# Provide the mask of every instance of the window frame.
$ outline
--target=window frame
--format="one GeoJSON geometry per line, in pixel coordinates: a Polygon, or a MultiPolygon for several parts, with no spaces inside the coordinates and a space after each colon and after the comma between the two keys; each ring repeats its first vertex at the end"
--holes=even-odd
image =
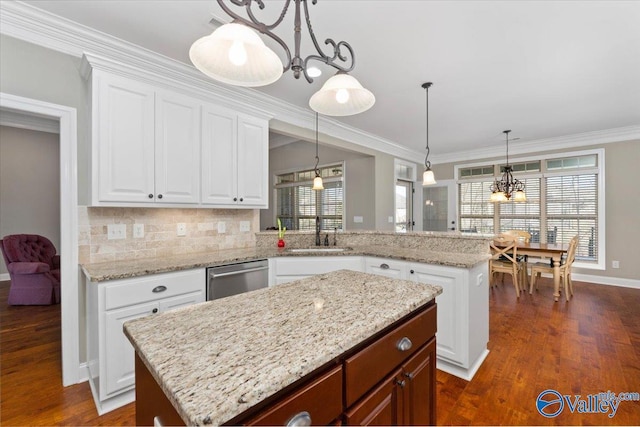
{"type": "MultiPolygon", "coordinates": [[[[539,178],[541,190],[541,229],[546,220],[546,198],[545,191],[547,177],[587,174],[597,174],[597,230],[598,236],[597,255],[597,262],[583,262],[577,259],[573,265],[578,268],[597,270],[606,270],[606,216],[605,195],[606,191],[605,182],[605,148],[593,149],[550,153],[511,158],[511,163],[520,163],[539,160],[541,164],[541,171],[536,173],[522,173],[516,176],[518,179],[525,178],[539,178]],[[596,167],[579,167],[562,170],[555,169],[547,171],[546,160],[585,156],[596,154],[597,162],[596,167]]],[[[469,163],[454,164],[454,173],[456,184],[457,219],[459,225],[461,215],[459,203],[460,195],[460,184],[465,182],[478,181],[499,178],[499,174],[491,178],[483,177],[460,179],[460,169],[485,166],[493,163],[498,168],[505,162],[501,159],[494,161],[481,161],[469,163]]],[[[499,209],[494,209],[494,231],[499,225],[499,209]]]]}
{"type": "MultiPolygon", "coordinates": [[[[339,166],[342,168],[342,175],[336,178],[330,177],[323,177],[323,182],[338,181],[342,181],[342,226],[341,230],[345,231],[347,217],[346,214],[347,197],[346,192],[346,178],[347,174],[346,167],[346,162],[341,161],[318,164],[318,169],[322,170],[325,168],[339,166]]],[[[277,180],[279,175],[304,172],[315,169],[312,165],[308,167],[298,167],[279,170],[272,173],[272,189],[273,223],[277,223],[278,213],[278,184],[277,180]]],[[[283,186],[296,186],[296,183],[288,183],[283,186]]],[[[309,230],[302,229],[304,230],[293,230],[291,231],[309,232],[309,230]]],[[[298,184],[303,183],[300,180],[298,184]]],[[[324,229],[321,231],[329,231],[324,229]]]]}

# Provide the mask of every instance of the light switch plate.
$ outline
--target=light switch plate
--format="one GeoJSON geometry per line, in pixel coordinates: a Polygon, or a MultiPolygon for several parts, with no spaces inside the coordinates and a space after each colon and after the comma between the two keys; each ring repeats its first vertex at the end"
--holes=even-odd
{"type": "Polygon", "coordinates": [[[226,233],[226,223],[223,221],[221,221],[217,223],[217,230],[219,234],[223,234],[226,233]]]}
{"type": "Polygon", "coordinates": [[[136,238],[143,238],[144,236],[144,224],[133,224],[133,237],[136,238]]]}
{"type": "Polygon", "coordinates": [[[250,225],[250,221],[240,221],[240,232],[249,232],[251,228],[250,225]]]}
{"type": "Polygon", "coordinates": [[[185,236],[186,234],[186,223],[178,223],[177,226],[177,236],[185,236]]]}
{"type": "Polygon", "coordinates": [[[356,223],[363,223],[363,216],[354,216],[353,218],[353,222],[356,223]]]}
{"type": "Polygon", "coordinates": [[[394,220],[393,216],[388,216],[388,223],[393,223],[394,221],[394,220]]]}
{"type": "Polygon", "coordinates": [[[123,239],[127,238],[126,237],[126,224],[108,224],[107,227],[107,236],[108,240],[123,239]]]}

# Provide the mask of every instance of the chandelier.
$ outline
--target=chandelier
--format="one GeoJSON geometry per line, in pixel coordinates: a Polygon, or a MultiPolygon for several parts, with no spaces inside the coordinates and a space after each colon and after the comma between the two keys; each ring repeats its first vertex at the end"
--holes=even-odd
{"type": "Polygon", "coordinates": [[[514,178],[512,172],[512,167],[509,163],[508,152],[509,134],[512,130],[504,130],[503,132],[506,136],[506,164],[504,167],[502,177],[500,181],[496,180],[491,186],[492,193],[490,197],[490,202],[505,202],[512,199],[516,202],[525,202],[527,199],[524,191],[525,187],[524,183],[519,180],[514,178]]]}
{"type": "MultiPolygon", "coordinates": [[[[231,4],[245,9],[247,18],[240,16],[221,0],[217,0],[218,4],[234,21],[217,29],[211,34],[195,41],[190,48],[189,55],[194,66],[204,74],[216,80],[236,86],[253,87],[268,85],[278,80],[285,71],[292,70],[295,78],[299,79],[302,74],[309,83],[321,74],[320,69],[310,64],[314,61],[326,64],[336,69],[337,73],[326,81],[320,90],[310,98],[309,105],[316,112],[331,116],[346,116],[361,113],[372,107],[375,102],[375,96],[361,85],[358,80],[348,73],[355,67],[355,57],[352,47],[345,41],[336,42],[331,39],[325,39],[325,45],[330,45],[333,51],[327,55],[321,48],[312,29],[308,8],[308,0],[287,0],[278,18],[272,23],[268,24],[261,22],[256,18],[252,8],[256,4],[261,9],[265,8],[265,0],[229,0],[231,4]],[[272,31],[281,24],[292,2],[295,6],[293,55],[286,43],[272,31]],[[300,53],[301,39],[301,10],[303,11],[307,29],[316,52],[303,58],[300,53]],[[280,45],[287,56],[284,65],[276,53],[264,44],[257,32],[269,37],[280,45]]],[[[311,4],[316,4],[318,0],[311,0],[311,4]]]]}

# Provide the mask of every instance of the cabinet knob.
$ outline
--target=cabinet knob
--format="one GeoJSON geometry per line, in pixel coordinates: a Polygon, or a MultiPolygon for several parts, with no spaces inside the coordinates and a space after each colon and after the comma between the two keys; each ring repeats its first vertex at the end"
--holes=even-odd
{"type": "Polygon", "coordinates": [[[310,426],[312,425],[312,421],[309,413],[305,411],[298,413],[291,418],[286,424],[286,426],[290,427],[299,426],[310,426]]]}
{"type": "Polygon", "coordinates": [[[237,197],[234,197],[233,200],[235,203],[237,201],[237,197]]]}
{"type": "Polygon", "coordinates": [[[414,378],[414,374],[410,373],[404,373],[404,376],[408,378],[409,380],[413,380],[414,378]]]}
{"type": "Polygon", "coordinates": [[[414,274],[415,272],[412,268],[410,271],[410,274],[414,274]]]}
{"type": "Polygon", "coordinates": [[[389,269],[389,265],[385,263],[382,263],[380,266],[381,269],[389,269]]]}
{"type": "Polygon", "coordinates": [[[404,388],[406,384],[406,381],[404,380],[397,380],[396,378],[395,383],[398,385],[402,388],[404,388]]]}
{"type": "Polygon", "coordinates": [[[162,199],[163,197],[162,193],[161,195],[160,193],[158,196],[158,199],[162,199]]]}
{"type": "Polygon", "coordinates": [[[152,199],[153,198],[153,194],[150,193],[148,196],[148,198],[152,199]]]}
{"type": "Polygon", "coordinates": [[[158,308],[154,308],[152,311],[153,314],[154,312],[154,314],[158,312],[158,308]]]}
{"type": "Polygon", "coordinates": [[[243,198],[240,198],[240,202],[243,202],[243,198]]]}
{"type": "Polygon", "coordinates": [[[410,339],[407,337],[403,337],[402,339],[397,342],[396,347],[398,350],[403,352],[408,350],[412,347],[412,343],[410,339]]]}

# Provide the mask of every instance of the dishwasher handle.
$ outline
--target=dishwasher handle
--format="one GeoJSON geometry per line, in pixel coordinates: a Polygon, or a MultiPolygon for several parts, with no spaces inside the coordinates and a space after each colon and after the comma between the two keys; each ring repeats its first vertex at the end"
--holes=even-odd
{"type": "Polygon", "coordinates": [[[267,270],[269,266],[266,266],[262,267],[258,267],[249,269],[237,270],[228,272],[220,273],[216,273],[215,271],[211,271],[209,276],[211,277],[209,278],[216,278],[229,276],[248,273],[251,272],[267,270]]]}

